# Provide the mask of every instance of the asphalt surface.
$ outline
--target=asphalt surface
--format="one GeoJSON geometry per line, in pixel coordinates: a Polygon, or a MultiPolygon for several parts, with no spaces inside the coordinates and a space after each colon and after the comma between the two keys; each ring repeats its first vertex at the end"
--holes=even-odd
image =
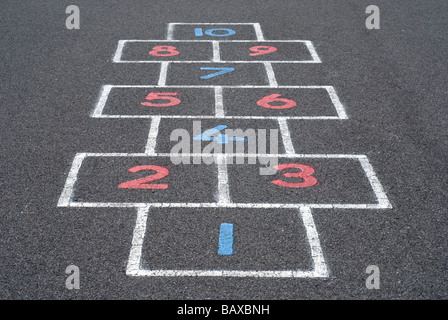
{"type": "MultiPolygon", "coordinates": [[[[78,1],[74,3],[61,1],[2,1],[0,8],[1,104],[0,243],[0,299],[7,299],[352,299],[448,299],[447,154],[447,43],[448,3],[444,1],[374,1],[381,11],[380,30],[367,30],[365,9],[372,1],[78,1]],[[112,63],[119,39],[165,39],[169,22],[259,22],[266,40],[312,40],[322,64],[277,64],[274,71],[279,84],[292,86],[333,85],[349,117],[344,120],[292,120],[288,123],[295,152],[307,154],[363,154],[367,156],[393,208],[388,209],[313,209],[312,213],[329,273],[327,278],[139,277],[125,275],[136,219],[136,210],[132,208],[60,208],[57,204],[75,155],[80,152],[113,153],[144,152],[150,119],[103,119],[90,117],[103,85],[157,85],[160,68],[158,64],[112,63]],[[81,9],[80,30],[67,30],[65,7],[75,3],[81,9]],[[78,265],[81,274],[79,291],[65,288],[67,265],[78,265]],[[366,267],[374,264],[380,269],[380,290],[366,289],[366,267]]],[[[303,224],[294,209],[156,208],[150,215],[142,256],[142,267],[165,269],[220,269],[257,270],[310,269],[312,264],[303,224]],[[235,254],[227,257],[216,254],[219,226],[223,222],[234,223],[235,254]]],[[[257,175],[257,167],[234,165],[229,170],[229,186],[232,199],[241,202],[291,203],[298,195],[320,202],[372,203],[373,199],[360,167],[348,160],[308,159],[306,164],[323,170],[315,173],[321,187],[318,192],[272,189],[271,178],[257,175]]],[[[146,201],[149,195],[139,190],[129,194],[115,185],[134,178],[126,170],[133,166],[147,164],[147,158],[89,158],[83,166],[74,199],[78,201],[146,201]]],[[[158,202],[211,202],[215,200],[216,170],[210,165],[172,165],[166,157],[150,163],[170,167],[171,175],[164,181],[173,186],[165,193],[153,192],[158,202]]],[[[263,84],[267,81],[258,64],[240,66],[242,68],[217,84],[263,84]]],[[[176,128],[192,129],[192,119],[161,119],[156,151],[168,153],[172,145],[168,135],[176,128]]],[[[202,84],[194,64],[174,64],[167,77],[167,83],[180,86],[202,84]]],[[[274,120],[202,120],[203,129],[223,124],[233,128],[277,129],[274,120]]],[[[188,89],[185,94],[199,101],[190,105],[187,114],[210,114],[210,94],[188,89]]],[[[224,98],[232,113],[257,111],[239,110],[255,92],[251,91],[245,96],[229,90],[224,98]]],[[[112,114],[121,114],[126,111],[119,102],[104,109],[112,114]]],[[[140,55],[138,46],[126,56],[132,60],[140,55]]],[[[227,47],[228,55],[236,54],[242,49],[227,47]]]]}

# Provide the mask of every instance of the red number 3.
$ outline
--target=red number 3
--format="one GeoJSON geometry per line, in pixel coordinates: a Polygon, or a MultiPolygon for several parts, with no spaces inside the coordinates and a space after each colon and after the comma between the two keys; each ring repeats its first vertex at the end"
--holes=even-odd
{"type": "Polygon", "coordinates": [[[275,166],[275,169],[282,170],[292,168],[297,168],[301,170],[300,172],[284,173],[283,172],[282,176],[287,177],[295,177],[303,179],[303,182],[294,183],[288,182],[281,180],[274,180],[270,182],[282,187],[298,188],[309,187],[313,186],[317,184],[317,180],[312,174],[314,173],[314,169],[308,165],[289,163],[291,164],[283,164],[275,166]]]}

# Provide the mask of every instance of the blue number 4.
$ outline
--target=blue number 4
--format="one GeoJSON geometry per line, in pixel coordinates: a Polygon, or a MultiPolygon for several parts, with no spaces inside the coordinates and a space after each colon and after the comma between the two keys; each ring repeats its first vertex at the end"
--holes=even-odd
{"type": "Polygon", "coordinates": [[[217,137],[211,136],[227,128],[227,125],[219,125],[211,129],[209,129],[205,131],[201,134],[194,137],[193,136],[193,140],[210,141],[216,140],[218,144],[227,144],[229,140],[236,141],[248,141],[247,138],[237,137],[231,137],[229,138],[228,135],[224,134],[219,134],[217,137]]]}
{"type": "Polygon", "coordinates": [[[234,71],[236,69],[229,67],[202,67],[199,69],[204,70],[218,70],[218,72],[216,72],[203,76],[199,77],[202,79],[208,79],[227,73],[234,71]]]}

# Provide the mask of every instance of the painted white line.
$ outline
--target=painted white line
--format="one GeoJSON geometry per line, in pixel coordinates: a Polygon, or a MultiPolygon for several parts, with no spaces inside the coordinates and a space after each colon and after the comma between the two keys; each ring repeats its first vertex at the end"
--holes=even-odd
{"type": "MultiPolygon", "coordinates": [[[[227,153],[223,153],[219,156],[234,157],[273,157],[296,158],[320,158],[337,159],[335,158],[356,159],[365,158],[365,155],[351,154],[289,154],[273,154],[265,153],[267,154],[227,153]]],[[[148,155],[144,153],[82,153],[89,157],[145,157],[148,155]]],[[[212,153],[181,153],[187,157],[214,157],[218,154],[212,153]]],[[[153,156],[158,157],[170,157],[173,155],[170,153],[158,153],[153,156]]]]}
{"type": "Polygon", "coordinates": [[[316,209],[361,209],[359,210],[368,209],[389,209],[392,207],[382,204],[329,204],[307,203],[289,203],[291,204],[283,203],[219,203],[215,202],[203,203],[163,203],[153,202],[139,203],[125,202],[121,203],[113,202],[75,202],[71,201],[67,207],[105,208],[140,208],[148,206],[159,208],[238,208],[261,209],[299,209],[302,207],[308,207],[316,209]]]}
{"type": "Polygon", "coordinates": [[[118,43],[118,45],[112,61],[115,63],[117,62],[121,62],[121,58],[124,46],[126,44],[127,40],[119,40],[118,43]]]}
{"type": "Polygon", "coordinates": [[[169,62],[163,61],[165,62],[161,62],[161,66],[159,78],[158,82],[158,86],[160,87],[164,87],[166,83],[167,73],[168,66],[169,62]]]}
{"type": "Polygon", "coordinates": [[[287,122],[286,118],[282,117],[278,117],[278,121],[280,132],[285,150],[286,154],[295,154],[295,152],[287,122]]]}
{"type": "Polygon", "coordinates": [[[321,63],[321,60],[318,55],[316,51],[312,42],[310,41],[305,41],[305,43],[308,49],[309,50],[314,62],[317,63],[321,63]]]}
{"type": "Polygon", "coordinates": [[[264,38],[261,27],[259,23],[254,23],[253,25],[258,42],[259,41],[264,41],[264,38]]]}
{"type": "Polygon", "coordinates": [[[215,40],[203,40],[197,39],[199,40],[183,39],[168,39],[164,40],[156,39],[126,39],[124,40],[120,40],[118,41],[131,42],[163,42],[189,42],[194,43],[199,42],[210,43],[214,41],[218,41],[221,43],[255,43],[259,42],[270,43],[277,43],[281,42],[292,43],[304,43],[306,46],[307,44],[312,42],[308,40],[259,40],[255,39],[249,40],[227,40],[223,39],[215,40]]]}
{"type": "Polygon", "coordinates": [[[183,22],[172,22],[168,24],[179,25],[253,25],[258,23],[247,23],[249,22],[243,23],[240,22],[236,23],[228,23],[224,22],[220,23],[215,22],[211,23],[195,23],[187,22],[189,23],[183,22]]]}
{"type": "MultiPolygon", "coordinates": [[[[137,118],[144,119],[151,118],[157,116],[166,119],[212,119],[216,118],[223,119],[255,119],[276,120],[279,118],[276,116],[228,116],[208,115],[210,116],[204,115],[111,115],[101,114],[103,115],[97,116],[97,118],[132,119],[132,118],[139,119],[137,118]]],[[[287,120],[297,120],[301,119],[314,120],[340,120],[339,116],[289,116],[285,117],[281,117],[287,120]]]]}
{"type": "MultiPolygon", "coordinates": [[[[296,158],[323,158],[334,159],[338,158],[355,159],[365,158],[365,155],[351,154],[289,154],[273,154],[265,153],[267,154],[227,153],[223,153],[219,156],[234,157],[273,157],[296,158]]],[[[145,157],[148,155],[144,153],[82,153],[89,157],[145,157]]],[[[212,153],[181,153],[187,157],[214,157],[218,154],[212,153]]],[[[158,153],[153,156],[156,157],[170,157],[173,155],[170,153],[158,153]]]]}
{"type": "Polygon", "coordinates": [[[100,96],[96,105],[91,115],[91,117],[95,118],[104,117],[102,114],[103,111],[107,100],[111,90],[114,87],[111,85],[103,85],[101,91],[100,96]]]}
{"type": "Polygon", "coordinates": [[[218,204],[226,204],[231,203],[230,196],[228,177],[226,158],[222,155],[217,155],[215,159],[216,159],[216,161],[218,172],[218,204]]]}
{"type": "Polygon", "coordinates": [[[315,275],[321,277],[328,277],[329,275],[327,265],[325,261],[320,243],[318,234],[312,215],[310,207],[300,207],[300,214],[306,230],[308,240],[310,245],[312,260],[313,260],[314,268],[315,275]]]}
{"type": "Polygon", "coordinates": [[[142,248],[146,229],[149,207],[150,206],[145,207],[137,208],[136,224],[134,229],[132,243],[126,270],[126,274],[131,276],[138,275],[140,268],[141,259],[142,253],[142,248]]]}
{"type": "Polygon", "coordinates": [[[139,270],[137,274],[133,274],[133,276],[169,277],[244,277],[267,278],[290,278],[294,277],[299,278],[320,278],[324,277],[319,275],[312,271],[289,270],[279,271],[256,271],[228,270],[139,270]]]}
{"type": "Polygon", "coordinates": [[[167,29],[167,38],[166,36],[167,41],[169,41],[173,40],[174,26],[176,24],[170,23],[169,22],[167,29]]]}
{"type": "Polygon", "coordinates": [[[379,204],[388,208],[392,208],[392,207],[387,197],[379,180],[376,175],[374,170],[366,156],[358,158],[361,165],[365,172],[371,186],[376,196],[377,200],[379,204]]]}
{"type": "Polygon", "coordinates": [[[70,206],[74,186],[77,179],[77,176],[82,163],[85,158],[87,154],[85,153],[78,153],[73,160],[72,165],[65,183],[65,185],[59,199],[57,206],[62,207],[66,207],[70,206]]]}
{"type": "MultiPolygon", "coordinates": [[[[164,88],[213,88],[217,87],[232,88],[271,88],[271,85],[165,85],[164,88]]],[[[323,89],[327,90],[327,88],[332,88],[332,86],[319,85],[303,86],[280,85],[275,88],[294,89],[323,89]]],[[[118,88],[156,88],[160,86],[156,85],[110,85],[111,87],[118,88]]],[[[260,63],[262,62],[257,62],[260,63]]]]}
{"type": "Polygon", "coordinates": [[[325,88],[327,91],[333,104],[334,105],[337,112],[339,118],[342,119],[348,119],[345,109],[340,101],[338,96],[333,86],[326,86],[325,88]]]}
{"type": "Polygon", "coordinates": [[[223,103],[222,88],[222,87],[217,86],[219,87],[215,87],[215,115],[214,117],[222,118],[225,116],[223,103]]]}
{"type": "Polygon", "coordinates": [[[159,129],[159,126],[161,118],[160,116],[156,116],[151,118],[151,123],[149,132],[147,142],[144,153],[148,155],[154,155],[155,153],[155,149],[157,141],[157,137],[159,129]]]}
{"type": "MultiPolygon", "coordinates": [[[[231,63],[238,64],[257,64],[264,62],[284,64],[313,63],[317,62],[310,60],[297,60],[279,61],[275,60],[255,61],[225,60],[216,61],[204,60],[171,60],[168,62],[175,63],[193,64],[196,63],[204,64],[211,63],[218,63],[227,64],[231,63]]],[[[141,60],[140,60],[120,60],[115,62],[117,63],[161,63],[166,61],[141,60]]]]}
{"type": "Polygon", "coordinates": [[[212,62],[219,62],[221,61],[220,56],[220,49],[219,42],[215,40],[212,42],[213,46],[213,57],[212,62]]]}
{"type": "Polygon", "coordinates": [[[267,76],[269,82],[269,86],[277,88],[278,86],[277,79],[276,81],[275,73],[270,62],[263,62],[264,65],[266,70],[267,76]]]}

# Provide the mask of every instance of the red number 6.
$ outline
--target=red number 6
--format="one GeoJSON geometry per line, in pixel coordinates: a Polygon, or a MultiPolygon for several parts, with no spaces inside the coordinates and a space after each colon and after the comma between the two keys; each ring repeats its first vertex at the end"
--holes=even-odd
{"type": "Polygon", "coordinates": [[[289,99],[281,98],[281,94],[272,94],[267,96],[266,96],[257,101],[258,105],[264,108],[273,109],[288,109],[296,106],[298,104],[294,101],[289,99]],[[271,105],[272,102],[281,102],[285,104],[279,105],[271,105]]]}

